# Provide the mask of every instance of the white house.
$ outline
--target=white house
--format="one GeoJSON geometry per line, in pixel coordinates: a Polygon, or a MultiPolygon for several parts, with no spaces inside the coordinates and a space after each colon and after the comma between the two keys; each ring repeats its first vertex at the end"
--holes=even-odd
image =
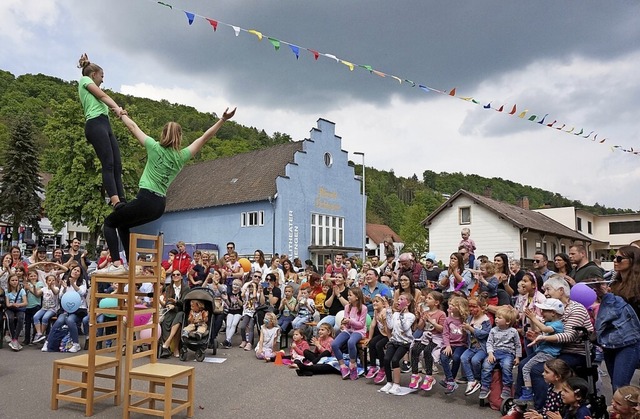
{"type": "Polygon", "coordinates": [[[448,263],[448,255],[456,251],[461,238],[461,229],[467,227],[471,232],[471,238],[475,241],[477,248],[475,252],[476,257],[483,254],[491,258],[497,253],[505,253],[512,259],[520,260],[524,263],[532,259],[535,252],[540,251],[546,253],[551,261],[554,254],[560,252],[567,252],[570,246],[576,242],[587,245],[592,241],[590,238],[541,213],[528,209],[528,199],[521,200],[522,207],[494,200],[489,197],[475,194],[461,189],[454,194],[443,204],[427,217],[422,223],[429,231],[429,251],[438,254],[445,264],[448,263]]]}

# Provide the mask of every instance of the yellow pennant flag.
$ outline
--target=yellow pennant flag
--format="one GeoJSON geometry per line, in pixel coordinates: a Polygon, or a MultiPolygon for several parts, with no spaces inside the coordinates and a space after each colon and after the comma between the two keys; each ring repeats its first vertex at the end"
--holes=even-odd
{"type": "Polygon", "coordinates": [[[258,37],[259,41],[261,41],[263,37],[262,33],[258,31],[251,29],[246,32],[256,35],[258,37]]]}
{"type": "Polygon", "coordinates": [[[529,111],[525,109],[525,110],[521,112],[518,116],[520,118],[524,118],[526,114],[529,111]]]}
{"type": "Polygon", "coordinates": [[[341,60],[340,61],[340,62],[348,67],[349,67],[350,71],[353,71],[354,69],[354,64],[347,61],[341,60]]]}

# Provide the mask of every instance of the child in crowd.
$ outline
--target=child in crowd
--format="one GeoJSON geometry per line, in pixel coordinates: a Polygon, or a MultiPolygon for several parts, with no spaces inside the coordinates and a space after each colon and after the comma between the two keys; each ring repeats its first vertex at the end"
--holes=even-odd
{"type": "Polygon", "coordinates": [[[449,315],[445,320],[443,331],[443,347],[440,357],[440,363],[443,369],[444,379],[439,381],[439,384],[445,387],[445,394],[451,394],[457,389],[458,385],[455,380],[460,364],[460,358],[467,348],[467,338],[465,329],[462,326],[463,322],[469,315],[468,301],[464,297],[454,296],[449,299],[449,306],[448,311],[449,315]]]}
{"type": "Polygon", "coordinates": [[[475,276],[478,284],[478,294],[486,293],[486,300],[488,305],[494,306],[498,306],[498,300],[497,293],[499,281],[495,275],[496,270],[494,262],[485,262],[480,265],[480,273],[475,276]]]}
{"type": "Polygon", "coordinates": [[[23,282],[23,287],[27,296],[27,305],[25,308],[24,333],[24,339],[23,344],[28,345],[31,343],[32,329],[34,315],[40,310],[43,291],[44,286],[44,282],[40,281],[37,271],[34,269],[28,272],[23,282]]]}
{"type": "Polygon", "coordinates": [[[469,254],[469,268],[474,269],[475,254],[476,246],[474,240],[470,238],[470,228],[461,228],[461,241],[459,242],[459,246],[464,246],[467,250],[469,254]]]}
{"type": "Polygon", "coordinates": [[[591,414],[588,403],[589,387],[587,381],[579,377],[569,377],[564,384],[562,390],[561,394],[564,405],[563,414],[551,411],[547,412],[547,419],[586,419],[591,417],[591,414]]]}
{"type": "Polygon", "coordinates": [[[366,345],[368,349],[370,358],[370,366],[366,373],[366,378],[373,379],[374,383],[378,384],[384,381],[386,377],[384,367],[385,346],[387,345],[391,333],[387,325],[386,316],[387,310],[389,306],[386,298],[378,294],[372,300],[374,312],[370,326],[366,345]]]}
{"type": "MultiPolygon", "coordinates": [[[[547,419],[550,412],[562,412],[564,404],[562,397],[562,391],[568,378],[572,376],[573,372],[566,362],[559,359],[552,359],[545,362],[543,373],[543,378],[549,385],[545,402],[541,412],[531,410],[524,412],[524,419],[547,419]]],[[[514,405],[512,412],[519,412],[520,406],[514,405]]]]}
{"type": "Polygon", "coordinates": [[[367,308],[364,302],[364,297],[361,288],[353,288],[348,290],[348,303],[344,309],[344,316],[340,326],[341,332],[334,340],[331,346],[340,366],[340,371],[343,379],[357,380],[358,378],[356,358],[357,360],[357,344],[366,334],[366,324],[367,308]],[[349,357],[349,368],[345,364],[341,346],[347,344],[347,353],[349,357]]]}
{"type": "Polygon", "coordinates": [[[309,287],[307,283],[301,285],[299,292],[299,299],[296,305],[295,310],[297,314],[296,318],[292,320],[292,327],[295,329],[301,328],[306,323],[312,321],[315,310],[315,305],[313,300],[309,296],[309,287]]]}
{"type": "Polygon", "coordinates": [[[489,333],[486,344],[487,356],[483,364],[481,375],[481,386],[479,398],[484,399],[488,398],[493,371],[495,363],[499,363],[502,374],[502,382],[503,386],[501,396],[504,399],[510,398],[513,381],[512,367],[519,364],[519,360],[522,356],[522,348],[519,333],[513,326],[517,320],[518,314],[511,306],[502,306],[497,309],[495,316],[495,326],[489,333]]]}
{"type": "Polygon", "coordinates": [[[261,293],[264,288],[255,282],[250,282],[246,284],[246,290],[244,293],[244,302],[241,320],[239,324],[239,328],[242,341],[239,348],[243,348],[246,351],[250,351],[252,347],[254,335],[255,315],[260,299],[264,302],[264,298],[261,293]]]}
{"type": "Polygon", "coordinates": [[[481,373],[483,362],[487,356],[486,345],[489,333],[492,327],[490,319],[486,314],[486,300],[483,295],[476,297],[470,297],[468,301],[470,316],[462,326],[467,333],[467,348],[462,355],[460,359],[463,371],[467,380],[467,387],[464,395],[470,395],[481,389],[481,373]]]}
{"type": "Polygon", "coordinates": [[[182,335],[183,337],[196,338],[200,341],[207,332],[208,328],[209,312],[205,310],[205,306],[203,302],[199,300],[191,300],[190,305],[190,310],[188,318],[188,325],[183,328],[182,335]]]}
{"type": "Polygon", "coordinates": [[[5,314],[7,318],[8,326],[11,338],[9,345],[12,350],[17,351],[22,350],[22,345],[19,345],[18,338],[24,326],[25,308],[27,305],[27,296],[24,288],[20,286],[20,281],[18,275],[14,274],[11,274],[8,279],[8,283],[7,290],[5,294],[6,304],[6,309],[5,314]]]}
{"type": "Polygon", "coordinates": [[[385,353],[384,362],[384,367],[387,383],[377,391],[395,395],[400,394],[400,362],[409,350],[410,345],[413,340],[412,327],[415,321],[415,316],[410,309],[413,303],[413,296],[410,294],[401,294],[396,305],[397,311],[392,313],[392,309],[387,309],[386,317],[387,327],[391,332],[391,336],[385,353]]]}
{"type": "Polygon", "coordinates": [[[322,358],[332,356],[332,350],[331,346],[333,341],[333,329],[329,324],[325,323],[318,328],[317,337],[312,337],[312,343],[314,346],[314,350],[304,350],[304,356],[305,360],[315,365],[322,358]]]}
{"type": "Polygon", "coordinates": [[[295,317],[296,313],[295,308],[296,310],[297,300],[293,295],[295,291],[291,285],[287,285],[284,289],[284,296],[281,301],[279,309],[280,315],[278,322],[278,324],[281,329],[283,333],[288,333],[292,322],[295,317]]]}
{"type": "Polygon", "coordinates": [[[242,283],[239,279],[235,279],[231,282],[232,286],[227,288],[227,298],[223,300],[224,303],[227,307],[228,312],[226,319],[225,341],[223,343],[223,347],[227,349],[231,347],[231,340],[241,319],[243,310],[243,297],[241,289],[242,283]]]}
{"type": "Polygon", "coordinates": [[[610,408],[610,419],[636,419],[640,416],[637,409],[640,403],[640,387],[631,385],[618,388],[613,395],[610,408]]]}
{"type": "Polygon", "coordinates": [[[277,349],[276,347],[280,340],[280,329],[277,323],[278,320],[276,315],[271,312],[267,312],[265,315],[263,324],[260,330],[260,337],[256,349],[256,357],[259,359],[263,359],[267,362],[274,360],[277,349]]]}
{"type": "Polygon", "coordinates": [[[316,311],[319,313],[320,319],[324,318],[327,314],[326,309],[324,303],[326,299],[328,291],[332,288],[332,284],[331,280],[323,280],[321,284],[322,291],[316,294],[314,301],[316,311]]]}
{"type": "Polygon", "coordinates": [[[533,391],[531,385],[531,368],[537,364],[557,357],[560,353],[562,344],[557,342],[549,342],[540,338],[541,336],[562,333],[564,330],[564,325],[561,319],[564,312],[564,305],[559,299],[549,298],[542,303],[537,303],[536,307],[540,309],[545,322],[543,323],[537,319],[536,314],[530,309],[525,309],[525,315],[531,321],[533,330],[542,332],[529,346],[535,345],[535,355],[529,359],[522,367],[523,381],[524,385],[520,399],[522,401],[529,401],[533,400],[533,391]]]}
{"type": "MultiPolygon", "coordinates": [[[[523,276],[522,280],[518,283],[518,290],[519,294],[516,299],[514,306],[518,313],[520,313],[519,325],[516,327],[523,338],[525,337],[525,330],[530,323],[525,315],[524,316],[525,309],[529,308],[535,312],[538,319],[542,319],[542,313],[536,304],[544,302],[546,299],[545,295],[538,290],[537,281],[537,275],[533,272],[526,272],[523,276]]],[[[524,342],[526,346],[530,343],[525,338],[524,342]]]]}
{"type": "Polygon", "coordinates": [[[411,348],[411,365],[412,373],[409,387],[413,389],[420,387],[421,390],[430,391],[435,380],[432,376],[433,374],[434,351],[442,346],[443,340],[442,334],[446,317],[446,314],[440,309],[444,298],[440,292],[434,291],[428,291],[423,304],[422,310],[418,319],[416,330],[422,330],[422,334],[419,340],[415,340],[411,348]],[[418,372],[419,362],[421,354],[423,356],[425,373],[424,382],[420,385],[422,378],[418,372]]]}
{"type": "Polygon", "coordinates": [[[34,325],[36,332],[33,343],[38,343],[45,340],[46,338],[45,332],[50,319],[56,314],[59,308],[59,302],[58,297],[59,289],[56,285],[56,276],[51,274],[46,277],[45,287],[42,290],[42,307],[38,310],[34,316],[34,325]]]}
{"type": "Polygon", "coordinates": [[[291,343],[290,350],[290,355],[293,362],[290,367],[294,368],[297,366],[296,361],[302,363],[305,357],[303,352],[310,350],[309,343],[304,339],[303,334],[301,330],[297,328],[293,330],[292,338],[293,342],[291,343]]]}

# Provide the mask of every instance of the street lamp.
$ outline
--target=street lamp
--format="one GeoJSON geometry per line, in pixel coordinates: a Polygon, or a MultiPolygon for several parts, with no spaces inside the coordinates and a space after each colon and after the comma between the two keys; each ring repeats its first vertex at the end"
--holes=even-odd
{"type": "Polygon", "coordinates": [[[354,152],[354,155],[358,155],[362,156],[362,226],[363,230],[362,245],[362,263],[366,262],[366,201],[365,178],[365,152],[354,152]]]}

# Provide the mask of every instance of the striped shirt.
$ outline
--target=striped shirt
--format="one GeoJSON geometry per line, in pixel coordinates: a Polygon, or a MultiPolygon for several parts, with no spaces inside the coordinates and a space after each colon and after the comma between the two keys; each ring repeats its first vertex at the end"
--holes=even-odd
{"type": "Polygon", "coordinates": [[[555,334],[559,342],[563,344],[562,349],[562,353],[569,353],[586,355],[585,346],[581,338],[581,333],[574,328],[579,327],[583,327],[592,333],[594,329],[589,314],[582,304],[570,300],[566,305],[563,317],[561,319],[564,324],[564,332],[555,334]]]}

